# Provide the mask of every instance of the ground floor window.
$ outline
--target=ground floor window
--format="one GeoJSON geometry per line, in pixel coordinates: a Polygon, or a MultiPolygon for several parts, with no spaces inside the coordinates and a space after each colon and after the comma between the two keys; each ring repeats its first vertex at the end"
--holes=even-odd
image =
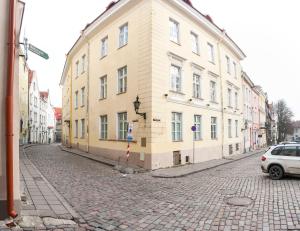
{"type": "Polygon", "coordinates": [[[173,112],[172,115],[172,140],[175,141],[181,141],[182,139],[182,113],[173,112]]]}

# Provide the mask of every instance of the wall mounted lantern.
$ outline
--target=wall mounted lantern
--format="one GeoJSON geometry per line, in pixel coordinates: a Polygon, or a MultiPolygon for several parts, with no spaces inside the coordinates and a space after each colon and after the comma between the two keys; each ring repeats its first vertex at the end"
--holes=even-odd
{"type": "Polygon", "coordinates": [[[146,113],[142,113],[138,112],[141,102],[139,101],[139,97],[137,96],[135,101],[133,102],[135,111],[136,113],[137,114],[144,117],[145,120],[146,118],[146,113]]]}

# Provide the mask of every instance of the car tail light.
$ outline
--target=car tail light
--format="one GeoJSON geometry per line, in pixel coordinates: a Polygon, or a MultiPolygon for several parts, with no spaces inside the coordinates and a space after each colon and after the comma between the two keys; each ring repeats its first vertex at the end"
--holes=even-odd
{"type": "Polygon", "coordinates": [[[265,161],[266,159],[265,155],[264,157],[263,155],[261,158],[262,161],[265,161]]]}

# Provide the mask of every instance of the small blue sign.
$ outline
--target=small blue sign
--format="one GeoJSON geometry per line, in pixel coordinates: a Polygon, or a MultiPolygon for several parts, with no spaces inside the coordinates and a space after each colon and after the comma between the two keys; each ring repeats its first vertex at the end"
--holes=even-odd
{"type": "Polygon", "coordinates": [[[191,128],[191,129],[194,133],[196,130],[196,126],[194,124],[191,128]]]}
{"type": "Polygon", "coordinates": [[[130,142],[134,139],[133,138],[132,135],[128,135],[127,137],[127,141],[130,142]]]}

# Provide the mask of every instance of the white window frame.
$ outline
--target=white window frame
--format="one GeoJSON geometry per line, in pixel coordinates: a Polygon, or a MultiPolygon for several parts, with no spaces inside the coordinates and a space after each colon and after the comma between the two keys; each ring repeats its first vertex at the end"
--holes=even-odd
{"type": "Polygon", "coordinates": [[[100,99],[106,99],[107,97],[107,75],[100,77],[100,99]]]}
{"type": "Polygon", "coordinates": [[[234,77],[237,78],[237,66],[236,62],[233,61],[233,65],[234,77]]]}
{"type": "Polygon", "coordinates": [[[228,138],[232,138],[232,119],[228,119],[228,138]]]}
{"type": "Polygon", "coordinates": [[[99,138],[103,140],[105,140],[109,137],[107,135],[108,127],[108,119],[107,115],[101,115],[99,118],[99,138]]]}
{"type": "Polygon", "coordinates": [[[80,136],[81,139],[85,138],[85,119],[81,119],[80,122],[81,120],[81,130],[80,128],[81,132],[81,138],[80,136]]]}
{"type": "Polygon", "coordinates": [[[197,141],[202,139],[202,128],[201,130],[202,122],[202,116],[200,115],[194,115],[194,124],[196,128],[195,132],[194,133],[194,140],[197,141]]]}
{"type": "Polygon", "coordinates": [[[216,82],[212,80],[210,82],[210,101],[212,102],[216,102],[217,92],[216,86],[216,82]]]}
{"type": "Polygon", "coordinates": [[[78,107],[78,91],[75,91],[75,109],[79,108],[78,107]]]}
{"type": "Polygon", "coordinates": [[[199,42],[198,35],[196,33],[192,32],[191,31],[192,43],[192,52],[196,54],[199,54],[199,42]]]}
{"type": "Polygon", "coordinates": [[[119,95],[121,93],[125,93],[127,90],[127,66],[125,66],[118,69],[118,91],[119,95]]]}
{"type": "Polygon", "coordinates": [[[238,138],[239,137],[238,132],[238,120],[235,120],[235,128],[236,138],[238,138]]]}
{"type": "Polygon", "coordinates": [[[78,120],[75,120],[75,132],[74,137],[77,138],[78,138],[78,120]]]}
{"type": "Polygon", "coordinates": [[[108,55],[108,36],[104,37],[101,41],[101,58],[102,58],[108,55]]]}
{"type": "Polygon", "coordinates": [[[79,60],[77,60],[75,64],[76,66],[75,71],[76,69],[76,77],[80,76],[79,75],[79,60]]]}
{"type": "Polygon", "coordinates": [[[217,117],[211,117],[211,138],[212,140],[216,140],[217,138],[217,117]]]}
{"type": "Polygon", "coordinates": [[[232,107],[232,89],[230,88],[229,87],[227,91],[228,93],[228,107],[232,107]]]}
{"type": "Polygon", "coordinates": [[[128,44],[128,23],[127,23],[123,24],[123,25],[119,27],[119,48],[120,48],[128,44]]]}
{"type": "Polygon", "coordinates": [[[178,44],[179,44],[180,39],[179,34],[180,32],[179,23],[175,20],[171,18],[169,19],[170,31],[170,41],[174,42],[178,44]]]}
{"type": "Polygon", "coordinates": [[[81,90],[81,106],[82,108],[85,104],[85,87],[82,87],[81,90]]]}
{"type": "Polygon", "coordinates": [[[202,92],[201,89],[201,75],[194,73],[193,76],[193,97],[199,99],[201,99],[202,92]]]}
{"type": "Polygon", "coordinates": [[[235,109],[238,109],[238,92],[235,92],[235,109]]]}
{"type": "Polygon", "coordinates": [[[207,44],[208,48],[208,61],[214,64],[215,62],[214,46],[214,45],[208,42],[207,44]]]}
{"type": "Polygon", "coordinates": [[[230,57],[226,55],[226,59],[227,73],[230,74],[231,74],[231,64],[230,57]]]}
{"type": "Polygon", "coordinates": [[[128,119],[127,112],[121,112],[117,114],[117,119],[118,125],[117,123],[118,131],[118,139],[121,140],[125,140],[127,139],[128,125],[128,119]]]}
{"type": "Polygon", "coordinates": [[[171,90],[177,92],[181,93],[182,91],[182,68],[180,66],[173,64],[171,64],[171,69],[170,73],[171,77],[171,90]],[[176,74],[175,72],[174,70],[176,70],[176,74]]]}
{"type": "Polygon", "coordinates": [[[82,59],[81,68],[81,73],[82,75],[85,71],[86,56],[85,54],[80,58],[82,59]]]}
{"type": "Polygon", "coordinates": [[[176,112],[172,112],[171,128],[172,130],[172,141],[174,142],[178,141],[182,141],[182,113],[176,112]]]}

